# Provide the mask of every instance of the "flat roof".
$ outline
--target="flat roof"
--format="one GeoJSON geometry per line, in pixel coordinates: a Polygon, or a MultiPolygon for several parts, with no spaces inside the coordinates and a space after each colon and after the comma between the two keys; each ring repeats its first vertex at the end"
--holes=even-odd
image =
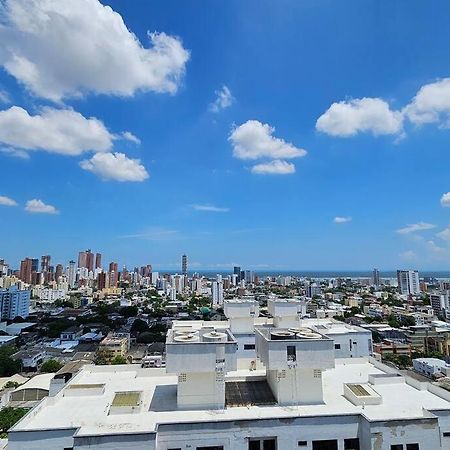
{"type": "MultiPolygon", "coordinates": [[[[138,365],[108,366],[85,366],[68,384],[66,388],[50,399],[45,399],[28,415],[13,427],[13,431],[44,430],[62,428],[78,428],[77,436],[102,434],[141,433],[155,432],[158,424],[174,424],[186,422],[211,422],[283,418],[360,414],[371,420],[393,420],[412,419],[428,417],[426,410],[450,410],[450,403],[427,390],[418,390],[405,382],[389,381],[371,386],[382,398],[382,404],[376,405],[355,406],[344,397],[344,383],[363,384],[369,383],[369,375],[385,373],[363,358],[350,360],[336,360],[336,367],[322,373],[324,398],[324,404],[289,407],[281,407],[277,405],[251,405],[227,407],[217,415],[217,411],[205,410],[180,411],[176,405],[176,393],[177,375],[167,375],[164,369],[143,369],[138,365]],[[108,414],[108,405],[111,405],[117,393],[125,391],[131,393],[140,392],[140,410],[131,415],[108,414]],[[64,396],[64,391],[72,384],[104,384],[103,395],[64,396]]],[[[240,371],[228,373],[226,381],[242,381],[261,380],[261,372],[240,371]]]]}

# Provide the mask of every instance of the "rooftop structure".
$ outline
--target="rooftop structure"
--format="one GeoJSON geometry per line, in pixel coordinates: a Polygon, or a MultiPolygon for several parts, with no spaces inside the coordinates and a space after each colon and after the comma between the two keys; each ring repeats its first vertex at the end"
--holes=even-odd
{"type": "MultiPolygon", "coordinates": [[[[387,367],[365,359],[336,360],[335,367],[322,372],[323,402],[315,404],[301,404],[288,407],[266,401],[271,392],[260,392],[262,403],[249,392],[244,391],[238,396],[227,395],[230,400],[221,411],[206,408],[186,410],[177,406],[177,375],[165,373],[164,369],[143,369],[136,365],[118,366],[85,366],[56,396],[46,398],[10,431],[8,450],[80,448],[136,449],[165,450],[177,448],[186,449],[199,449],[246,450],[256,448],[250,446],[251,439],[273,439],[278,450],[289,450],[303,446],[306,450],[348,448],[391,450],[396,445],[417,444],[420,450],[437,450],[447,448],[446,436],[450,429],[450,413],[449,392],[428,383],[423,385],[410,378],[390,373],[387,367]],[[324,441],[330,441],[328,447],[321,446],[324,441]],[[356,447],[343,446],[352,442],[356,447]]],[[[258,382],[264,379],[264,372],[230,372],[225,378],[227,389],[235,393],[239,383],[258,382]]]]}

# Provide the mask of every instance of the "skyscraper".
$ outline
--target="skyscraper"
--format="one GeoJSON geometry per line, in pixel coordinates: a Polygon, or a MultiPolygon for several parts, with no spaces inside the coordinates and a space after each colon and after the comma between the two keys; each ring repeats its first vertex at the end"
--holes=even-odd
{"type": "Polygon", "coordinates": [[[239,282],[241,278],[241,267],[237,266],[234,266],[233,270],[233,274],[236,275],[237,279],[237,282],[239,282]]]}
{"type": "Polygon", "coordinates": [[[32,267],[33,263],[31,258],[26,258],[25,259],[21,261],[20,267],[19,278],[26,283],[31,284],[32,278],[32,267]]]}
{"type": "Polygon", "coordinates": [[[372,284],[374,287],[378,287],[381,285],[380,280],[379,270],[375,268],[373,269],[372,278],[372,284]]]}
{"type": "Polygon", "coordinates": [[[41,256],[41,272],[45,275],[49,270],[50,266],[51,256],[49,255],[45,255],[41,256]]]}
{"type": "Polygon", "coordinates": [[[111,262],[109,265],[109,277],[110,281],[109,282],[109,286],[113,287],[117,286],[118,280],[118,264],[114,262],[111,262]]]}
{"type": "Polygon", "coordinates": [[[79,252],[78,265],[79,268],[87,268],[89,272],[90,271],[93,271],[94,267],[94,255],[89,248],[83,252],[79,252]]]}
{"type": "Polygon", "coordinates": [[[55,281],[58,282],[59,282],[59,278],[63,275],[63,268],[62,264],[57,264],[55,271],[55,281]]]}
{"type": "Polygon", "coordinates": [[[417,270],[397,270],[398,290],[400,294],[413,295],[420,293],[420,288],[419,275],[417,270]]]}
{"type": "Polygon", "coordinates": [[[183,275],[187,275],[188,267],[188,259],[186,254],[183,254],[182,257],[182,273],[183,275]]]}
{"type": "Polygon", "coordinates": [[[67,272],[68,283],[70,288],[72,288],[75,286],[76,278],[76,265],[75,261],[71,260],[69,263],[68,269],[67,272]]]}
{"type": "Polygon", "coordinates": [[[95,267],[96,269],[101,268],[101,257],[102,257],[101,253],[96,253],[95,258],[95,267]]]}

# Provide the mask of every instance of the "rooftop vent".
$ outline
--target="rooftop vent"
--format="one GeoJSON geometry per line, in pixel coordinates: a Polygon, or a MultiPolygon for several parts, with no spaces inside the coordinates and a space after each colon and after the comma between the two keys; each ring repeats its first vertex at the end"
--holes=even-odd
{"type": "Polygon", "coordinates": [[[367,384],[357,384],[349,383],[344,385],[344,397],[356,406],[373,405],[377,405],[382,403],[382,397],[372,388],[367,384]]]}
{"type": "Polygon", "coordinates": [[[135,413],[140,411],[141,401],[141,392],[116,392],[110,408],[110,414],[126,414],[135,413]]]}

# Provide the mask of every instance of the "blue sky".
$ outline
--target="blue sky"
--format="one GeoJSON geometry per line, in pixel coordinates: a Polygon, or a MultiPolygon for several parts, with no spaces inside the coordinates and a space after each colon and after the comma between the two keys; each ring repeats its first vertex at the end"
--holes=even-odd
{"type": "Polygon", "coordinates": [[[0,48],[0,164],[2,176],[0,195],[1,256],[16,266],[22,257],[51,253],[55,262],[66,262],[86,247],[104,253],[104,263],[115,260],[130,267],[151,262],[156,268],[178,267],[181,253],[188,253],[193,268],[226,268],[236,263],[257,269],[341,269],[394,268],[448,269],[450,260],[450,186],[449,165],[450,111],[449,2],[354,1],[296,0],[271,1],[261,0],[203,2],[66,0],[53,2],[5,0],[1,14],[0,48]]]}

